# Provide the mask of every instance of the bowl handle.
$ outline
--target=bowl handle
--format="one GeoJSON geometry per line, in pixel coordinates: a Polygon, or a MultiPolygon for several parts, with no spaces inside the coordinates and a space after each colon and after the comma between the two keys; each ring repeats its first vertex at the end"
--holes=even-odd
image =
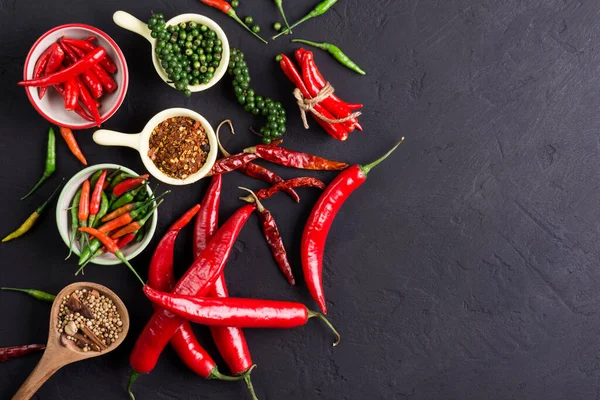
{"type": "Polygon", "coordinates": [[[93,140],[98,144],[105,146],[122,146],[129,147],[135,149],[139,151],[140,147],[140,138],[141,134],[126,134],[114,131],[102,129],[94,132],[93,136],[93,140]]]}
{"type": "Polygon", "coordinates": [[[138,34],[142,36],[148,40],[151,44],[155,41],[151,36],[151,32],[146,23],[143,22],[132,15],[126,12],[122,11],[118,11],[113,14],[113,21],[119,26],[125,29],[138,34]]]}

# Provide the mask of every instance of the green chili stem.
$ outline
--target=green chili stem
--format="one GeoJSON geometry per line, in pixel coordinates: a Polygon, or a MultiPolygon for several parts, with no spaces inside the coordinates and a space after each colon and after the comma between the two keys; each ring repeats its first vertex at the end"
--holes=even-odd
{"type": "Polygon", "coordinates": [[[233,377],[234,376],[225,375],[219,372],[217,368],[215,368],[212,370],[208,379],[214,379],[226,381],[237,381],[244,380],[252,371],[256,366],[257,365],[252,365],[248,370],[241,374],[237,376],[233,377]]]}
{"type": "Polygon", "coordinates": [[[302,39],[294,39],[290,42],[297,43],[301,43],[305,44],[322,49],[322,50],[329,51],[329,46],[331,46],[327,43],[319,43],[306,40],[302,39]]]}
{"type": "Polygon", "coordinates": [[[42,213],[55,196],[62,185],[63,180],[64,182],[64,177],[61,181],[61,182],[54,190],[51,194],[49,198],[39,207],[36,210],[37,213],[40,214],[42,213]]]}
{"type": "Polygon", "coordinates": [[[134,383],[141,374],[140,373],[136,371],[132,371],[132,372],[129,379],[127,387],[127,391],[131,400],[135,400],[135,397],[132,392],[132,387],[134,383]]]}
{"type": "Polygon", "coordinates": [[[246,385],[251,396],[252,400],[258,400],[258,398],[255,392],[253,385],[251,381],[250,375],[246,375],[245,377],[244,375],[244,381],[246,385]]]}
{"type": "Polygon", "coordinates": [[[360,165],[359,167],[363,172],[367,176],[370,171],[370,170],[377,166],[380,163],[386,159],[391,153],[395,151],[398,146],[404,141],[404,137],[402,137],[400,141],[391,149],[388,152],[378,159],[368,164],[364,165],[360,165]]]}
{"type": "Polygon", "coordinates": [[[308,318],[317,318],[324,322],[331,330],[336,336],[336,339],[333,344],[334,347],[338,345],[340,343],[341,337],[337,330],[335,328],[327,318],[322,314],[314,311],[308,310],[308,318]]]}
{"type": "Polygon", "coordinates": [[[128,261],[120,250],[118,250],[114,253],[117,258],[118,258],[131,270],[141,283],[144,287],[146,284],[135,269],[134,268],[128,261]]]}
{"type": "Polygon", "coordinates": [[[315,17],[316,16],[311,14],[313,13],[311,12],[304,17],[298,21],[296,22],[288,28],[284,29],[282,29],[282,31],[276,35],[272,37],[272,40],[274,40],[280,36],[282,35],[291,33],[291,30],[301,24],[315,17]]]}
{"type": "Polygon", "coordinates": [[[277,6],[283,19],[288,31],[291,33],[291,28],[289,24],[284,11],[283,6],[282,0],[275,0],[275,3],[277,6]]]}

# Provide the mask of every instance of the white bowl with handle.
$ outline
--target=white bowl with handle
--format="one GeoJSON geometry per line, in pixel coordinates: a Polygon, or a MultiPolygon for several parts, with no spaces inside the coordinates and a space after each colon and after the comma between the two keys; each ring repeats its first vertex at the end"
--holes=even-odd
{"type": "MultiPolygon", "coordinates": [[[[205,25],[216,33],[217,37],[222,41],[222,57],[219,65],[215,70],[213,78],[207,84],[189,85],[188,88],[191,92],[200,92],[208,89],[215,85],[225,74],[227,70],[230,58],[230,46],[227,37],[222,29],[216,22],[209,18],[199,14],[188,13],[179,15],[165,22],[167,26],[176,25],[182,22],[195,22],[200,25],[205,25]]],[[[155,68],[158,74],[165,83],[174,88],[176,87],[169,79],[165,71],[160,64],[160,60],[156,53],[156,47],[157,39],[151,37],[151,32],[146,23],[126,12],[122,11],[118,11],[113,14],[113,21],[119,26],[125,29],[138,34],[148,40],[151,45],[152,60],[155,68]]]]}
{"type": "Polygon", "coordinates": [[[98,130],[93,134],[93,140],[98,144],[106,146],[123,146],[132,148],[138,151],[144,165],[150,174],[160,181],[172,185],[186,185],[191,184],[203,178],[209,173],[217,158],[218,148],[215,132],[207,120],[199,114],[191,110],[183,108],[172,108],[163,111],[155,115],[146,125],[140,133],[132,134],[128,134],[104,129],[98,130]],[[178,179],[167,175],[158,169],[148,154],[149,150],[149,140],[154,128],[164,121],[174,117],[188,117],[201,123],[206,133],[209,143],[210,148],[205,163],[198,171],[184,179],[178,179]]]}

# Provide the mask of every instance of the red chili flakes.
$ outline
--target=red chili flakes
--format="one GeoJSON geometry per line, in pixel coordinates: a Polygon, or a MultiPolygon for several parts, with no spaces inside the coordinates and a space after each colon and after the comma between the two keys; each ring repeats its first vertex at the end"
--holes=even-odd
{"type": "Polygon", "coordinates": [[[162,122],[154,128],[149,140],[149,150],[148,155],[160,171],[171,177],[178,179],[185,179],[189,176],[195,173],[203,166],[206,161],[210,147],[205,130],[201,123],[189,117],[172,117],[162,122]]]}

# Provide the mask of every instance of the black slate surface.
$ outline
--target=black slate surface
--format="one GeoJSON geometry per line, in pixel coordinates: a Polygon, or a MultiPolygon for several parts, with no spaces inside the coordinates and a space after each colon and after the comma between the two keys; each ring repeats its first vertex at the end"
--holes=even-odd
{"type": "MultiPolygon", "coordinates": [[[[288,147],[354,163],[371,161],[404,135],[408,140],[346,203],[332,228],[326,251],[325,283],[331,319],[344,336],[341,345],[333,350],[329,333],[317,321],[292,331],[247,330],[247,338],[258,368],[252,375],[260,399],[599,399],[598,288],[598,148],[600,59],[597,52],[599,3],[592,1],[371,1],[343,0],[327,15],[296,30],[297,37],[336,42],[370,74],[363,78],[341,67],[327,55],[317,50],[316,60],[343,99],[365,103],[364,133],[356,133],[344,144],[332,140],[313,123],[310,131],[302,131],[289,85],[273,60],[277,52],[294,50],[285,37],[264,47],[228,18],[194,1],[0,1],[0,116],[0,196],[2,235],[21,223],[60,176],[70,177],[81,168],[59,140],[58,173],[38,194],[23,202],[18,199],[41,174],[47,124],[33,109],[17,85],[28,48],[45,30],[69,22],[84,22],[105,30],[121,45],[129,64],[131,79],[127,100],[105,127],[136,133],[155,112],[174,106],[194,108],[214,124],[231,117],[240,134],[223,140],[229,150],[238,150],[256,141],[244,128],[258,122],[239,108],[226,81],[209,91],[186,99],[163,84],[152,68],[149,45],[139,37],[112,24],[112,13],[121,8],[145,20],[153,9],[169,17],[186,12],[205,13],[223,26],[233,44],[246,52],[255,87],[285,103],[289,117],[288,147]]],[[[132,274],[122,267],[93,267],[84,278],[110,286],[124,299],[132,318],[132,332],[121,348],[108,356],[64,368],[43,387],[36,398],[47,400],[126,398],[127,358],[136,336],[152,312],[132,274]]],[[[0,284],[56,291],[76,280],[74,261],[62,261],[67,250],[57,234],[52,211],[47,214],[32,234],[1,246],[0,284]]],[[[276,270],[254,217],[242,233],[225,271],[233,296],[299,300],[314,307],[301,278],[298,288],[291,289],[276,270]]],[[[152,375],[140,378],[135,389],[139,399],[248,399],[243,385],[203,381],[185,368],[171,349],[166,350],[152,375]]],[[[0,346],[45,341],[49,306],[15,294],[0,294],[0,346]]],[[[299,278],[299,241],[304,221],[319,193],[301,189],[302,205],[295,205],[283,195],[267,203],[276,216],[299,278]]],[[[160,212],[160,223],[153,245],[176,217],[202,198],[207,182],[175,189],[160,212]]],[[[90,163],[117,162],[142,172],[140,159],[132,150],[96,147],[88,131],[77,135],[90,163]]],[[[10,398],[38,361],[36,355],[0,365],[0,398],[10,398]]],[[[270,1],[241,0],[240,15],[253,14],[267,36],[279,13],[270,1]]],[[[237,185],[243,184],[256,188],[263,186],[238,174],[227,175],[221,213],[223,221],[239,206],[237,185]]],[[[182,273],[191,261],[191,233],[188,229],[177,242],[177,272],[182,273]]],[[[310,10],[315,1],[284,1],[289,17],[294,20],[310,10]]],[[[202,341],[226,371],[203,327],[196,327],[202,341]]],[[[132,263],[143,272],[151,254],[151,247],[132,263]]],[[[287,178],[298,175],[294,170],[273,168],[287,178]]],[[[335,173],[312,173],[329,182],[335,173]]]]}

